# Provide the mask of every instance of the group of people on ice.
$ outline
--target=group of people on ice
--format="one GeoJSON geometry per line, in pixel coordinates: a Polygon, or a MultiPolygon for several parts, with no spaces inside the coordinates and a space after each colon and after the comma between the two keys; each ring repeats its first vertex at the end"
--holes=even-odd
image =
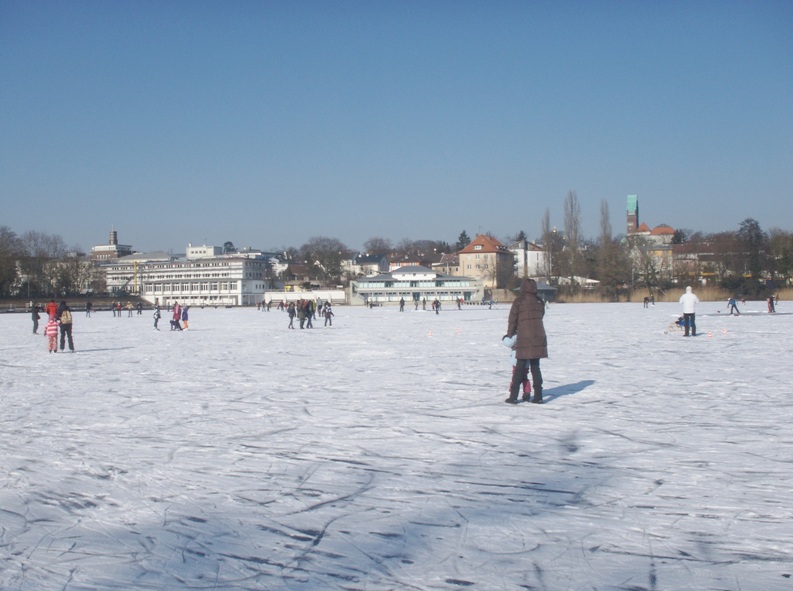
{"type": "Polygon", "coordinates": [[[301,299],[296,302],[290,302],[286,305],[286,309],[289,319],[288,329],[294,329],[294,318],[298,319],[300,329],[309,328],[313,328],[313,319],[318,315],[324,318],[324,326],[332,326],[332,319],[334,315],[330,300],[323,303],[308,299],[301,299]]]}
{"type": "Polygon", "coordinates": [[[44,335],[47,339],[48,352],[53,353],[58,353],[58,336],[60,333],[60,350],[64,351],[67,344],[70,351],[75,351],[72,333],[72,327],[73,319],[71,310],[66,301],[62,301],[60,305],[56,304],[54,300],[50,300],[43,310],[38,305],[34,305],[31,312],[33,323],[33,334],[37,334],[40,319],[42,311],[47,314],[48,320],[44,328],[44,335]]]}

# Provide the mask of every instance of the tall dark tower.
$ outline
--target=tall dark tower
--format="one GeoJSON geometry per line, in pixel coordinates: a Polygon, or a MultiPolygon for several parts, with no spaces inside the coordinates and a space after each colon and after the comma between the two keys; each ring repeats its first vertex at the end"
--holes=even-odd
{"type": "Polygon", "coordinates": [[[635,233],[639,225],[639,214],[638,195],[627,195],[627,234],[630,235],[635,233]]]}
{"type": "Polygon", "coordinates": [[[109,236],[109,244],[112,245],[117,245],[118,243],[117,236],[117,232],[113,229],[111,229],[109,236]]]}

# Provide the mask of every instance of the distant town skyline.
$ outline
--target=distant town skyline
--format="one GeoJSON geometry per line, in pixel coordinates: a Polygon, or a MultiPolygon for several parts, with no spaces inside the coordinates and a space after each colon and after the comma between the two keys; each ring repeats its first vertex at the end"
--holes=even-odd
{"type": "Polygon", "coordinates": [[[223,244],[272,250],[304,244],[316,236],[332,236],[356,251],[370,238],[455,241],[460,232],[539,237],[546,208],[554,227],[563,228],[563,203],[570,190],[578,195],[584,237],[598,236],[601,200],[608,201],[614,234],[625,233],[626,195],[639,194],[642,222],[707,233],[736,230],[743,219],[755,218],[763,229],[793,230],[793,3],[781,0],[666,3],[584,2],[308,2],[227,3],[179,0],[162,4],[6,0],[0,4],[0,222],[19,234],[32,230],[61,236],[67,244],[87,250],[105,241],[111,227],[137,250],[182,252],[188,243],[223,244]]]}

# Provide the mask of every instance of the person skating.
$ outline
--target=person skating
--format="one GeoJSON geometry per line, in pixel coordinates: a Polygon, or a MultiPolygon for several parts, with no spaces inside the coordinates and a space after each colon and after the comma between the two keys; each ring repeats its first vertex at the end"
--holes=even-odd
{"type": "Polygon", "coordinates": [[[296,313],[295,303],[289,303],[287,309],[289,320],[288,329],[294,329],[294,320],[296,313]]]}
{"type": "Polygon", "coordinates": [[[58,349],[58,334],[59,328],[57,320],[53,317],[50,317],[44,329],[44,335],[47,339],[48,349],[49,353],[57,353],[58,349]]]}
{"type": "Polygon", "coordinates": [[[33,325],[33,334],[37,334],[39,323],[40,316],[39,312],[40,308],[39,308],[38,304],[34,304],[31,309],[31,314],[33,325]]]}
{"type": "Polygon", "coordinates": [[[74,352],[75,349],[72,334],[72,322],[73,320],[71,310],[66,302],[67,301],[62,301],[60,307],[59,307],[57,316],[60,327],[60,350],[63,351],[67,342],[68,342],[69,351],[74,352]]]}
{"type": "Polygon", "coordinates": [[[171,323],[171,330],[177,330],[181,331],[182,329],[180,322],[181,318],[181,307],[178,303],[178,301],[175,301],[173,306],[171,323]]]}
{"type": "Polygon", "coordinates": [[[537,404],[542,404],[543,379],[540,367],[540,358],[548,358],[547,343],[547,336],[544,328],[543,319],[545,311],[545,305],[543,301],[538,295],[536,282],[532,279],[525,278],[522,282],[519,295],[513,303],[510,310],[506,337],[517,337],[515,343],[516,363],[510,388],[510,395],[505,401],[515,405],[518,401],[518,395],[528,366],[531,373],[534,390],[534,395],[531,402],[537,404]]]}
{"type": "Polygon", "coordinates": [[[699,302],[698,298],[693,292],[692,288],[688,286],[685,293],[680,297],[679,301],[682,305],[685,324],[684,327],[684,336],[696,336],[696,323],[695,318],[696,306],[699,302]]]}

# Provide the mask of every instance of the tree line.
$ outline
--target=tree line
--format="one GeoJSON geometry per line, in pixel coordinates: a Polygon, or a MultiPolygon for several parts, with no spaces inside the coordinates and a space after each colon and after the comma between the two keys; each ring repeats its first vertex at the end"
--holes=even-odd
{"type": "MultiPolygon", "coordinates": [[[[740,222],[737,230],[708,234],[686,230],[675,230],[665,256],[657,243],[641,236],[614,235],[607,201],[601,201],[599,234],[594,240],[582,236],[580,207],[575,191],[570,191],[565,200],[562,230],[552,226],[547,208],[541,220],[540,236],[534,241],[544,252],[544,269],[531,271],[562,291],[571,294],[584,289],[598,289],[604,299],[616,301],[626,291],[646,290],[648,294],[707,278],[711,283],[742,296],[756,296],[789,284],[793,273],[793,233],[775,228],[766,233],[752,217],[740,222]],[[599,282],[595,288],[583,283],[582,277],[599,282]]],[[[105,290],[104,277],[78,248],[68,248],[60,236],[31,231],[18,235],[7,226],[0,226],[0,297],[47,297],[76,295],[86,290],[102,294],[105,290]]],[[[309,277],[325,284],[345,284],[351,277],[344,275],[343,262],[359,253],[336,238],[317,235],[301,246],[278,249],[285,262],[304,265],[309,277]]],[[[395,243],[387,238],[372,237],[363,244],[363,253],[385,256],[390,262],[427,260],[436,255],[455,253],[471,243],[464,229],[453,244],[440,240],[414,240],[407,238],[395,243]]],[[[528,235],[522,230],[510,236],[500,237],[487,233],[507,245],[529,242],[528,235]]],[[[233,242],[225,242],[224,252],[235,252],[233,242]]],[[[513,288],[521,279],[514,275],[508,285],[513,288]]]]}

